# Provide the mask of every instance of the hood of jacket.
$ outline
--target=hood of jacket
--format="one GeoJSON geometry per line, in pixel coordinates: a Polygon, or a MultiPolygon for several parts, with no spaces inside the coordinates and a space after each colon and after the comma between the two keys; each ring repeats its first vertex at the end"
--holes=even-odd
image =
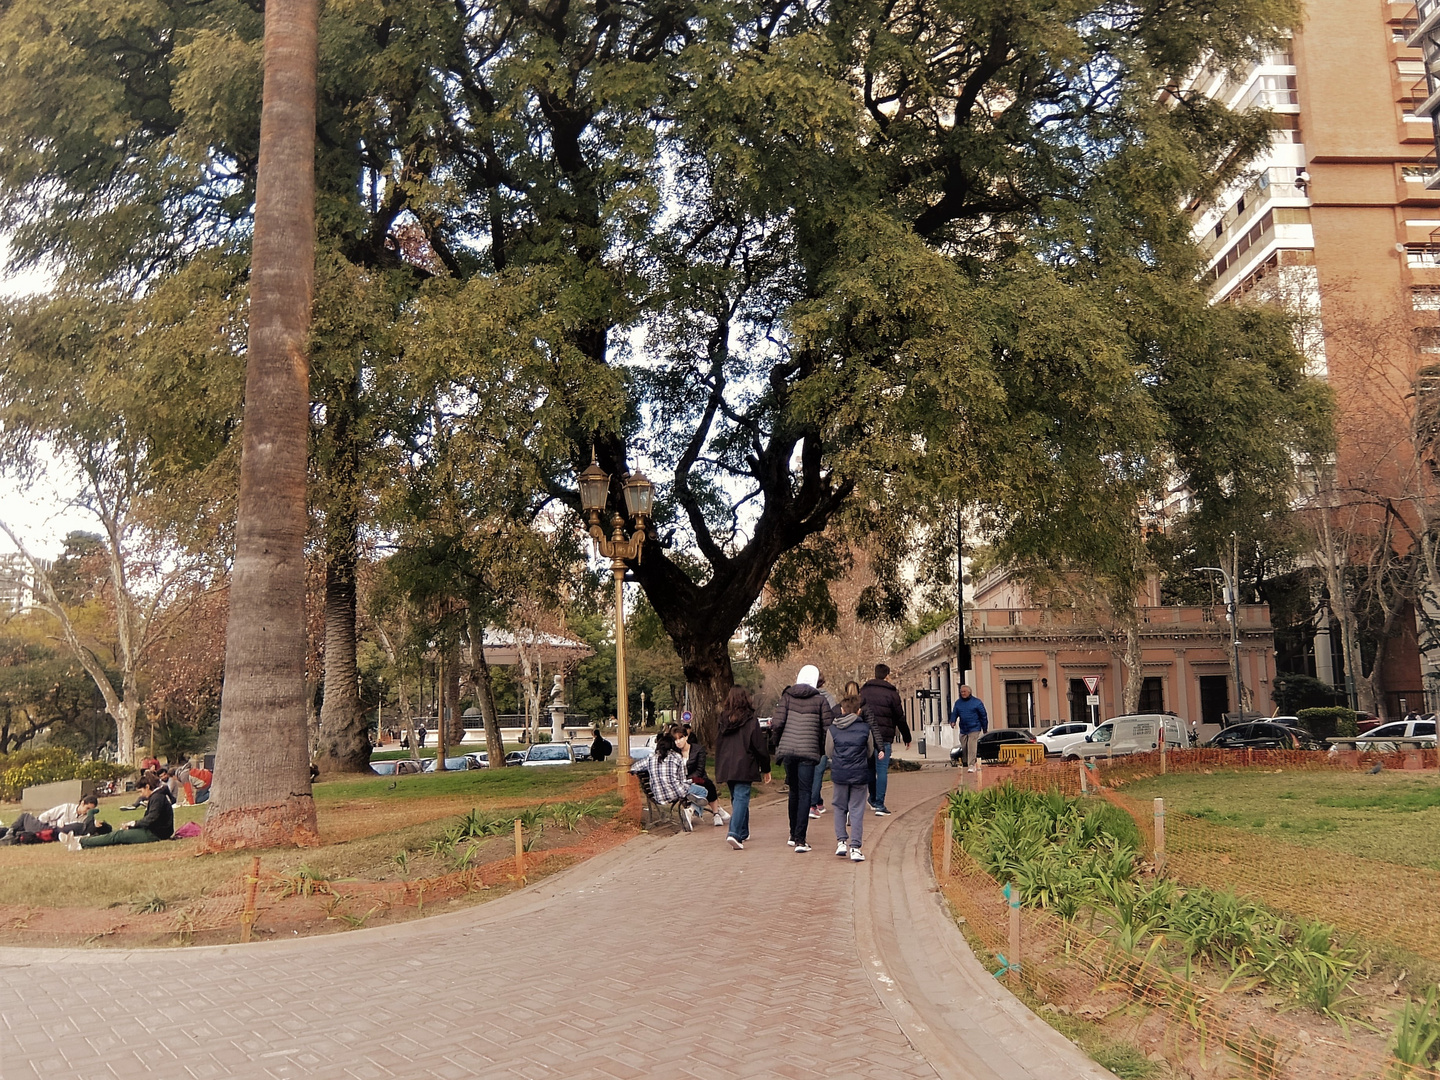
{"type": "Polygon", "coordinates": [[[787,688],[784,693],[793,698],[802,699],[812,697],[822,693],[815,686],[803,683],[798,683],[787,688]]]}
{"type": "Polygon", "coordinates": [[[753,713],[743,713],[737,716],[722,715],[718,730],[720,734],[733,734],[741,729],[748,721],[754,717],[753,713]]]}
{"type": "Polygon", "coordinates": [[[844,729],[850,727],[862,718],[857,714],[844,714],[835,718],[832,722],[832,726],[844,729]]]}

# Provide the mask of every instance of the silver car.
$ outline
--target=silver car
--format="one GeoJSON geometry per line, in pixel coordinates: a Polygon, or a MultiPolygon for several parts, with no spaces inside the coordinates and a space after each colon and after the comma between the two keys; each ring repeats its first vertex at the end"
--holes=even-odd
{"type": "Polygon", "coordinates": [[[570,765],[574,763],[574,757],[569,744],[561,743],[537,744],[528,747],[522,766],[555,766],[570,765]]]}

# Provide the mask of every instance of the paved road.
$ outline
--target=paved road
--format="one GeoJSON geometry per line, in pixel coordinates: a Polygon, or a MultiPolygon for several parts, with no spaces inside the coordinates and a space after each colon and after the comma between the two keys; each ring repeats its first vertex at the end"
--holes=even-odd
{"type": "Polygon", "coordinates": [[[0,950],[0,1076],[5,1080],[176,1078],[407,1080],[505,1078],[959,1078],[963,1080],[1101,1080],[1106,1074],[1001,990],[978,964],[938,908],[928,868],[928,836],[936,799],[955,777],[945,768],[892,776],[890,819],[867,818],[866,864],[834,858],[830,820],[811,822],[816,850],[799,856],[786,846],[783,804],[757,809],[747,850],[734,853],[708,823],[691,835],[643,837],[531,888],[479,907],[406,924],[321,938],[163,952],[0,950]]]}

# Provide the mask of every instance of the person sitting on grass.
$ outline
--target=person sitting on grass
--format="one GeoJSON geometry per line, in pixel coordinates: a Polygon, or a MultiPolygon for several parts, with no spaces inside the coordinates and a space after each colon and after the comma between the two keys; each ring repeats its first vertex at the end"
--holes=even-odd
{"type": "MultiPolygon", "coordinates": [[[[653,752],[650,756],[634,762],[631,767],[631,773],[648,773],[651,797],[658,805],[667,806],[678,805],[680,810],[680,822],[685,831],[694,831],[687,804],[693,799],[692,789],[699,787],[690,783],[686,770],[686,755],[678,748],[675,735],[668,730],[657,735],[653,752]]],[[[704,789],[698,788],[703,801],[704,789]]]]}
{"type": "Polygon", "coordinates": [[[142,776],[137,786],[138,792],[145,802],[146,812],[140,820],[123,823],[121,828],[108,834],[82,837],[65,833],[63,840],[71,851],[100,846],[141,844],[170,839],[174,831],[173,805],[168,792],[158,785],[158,781],[147,774],[142,776]]]}

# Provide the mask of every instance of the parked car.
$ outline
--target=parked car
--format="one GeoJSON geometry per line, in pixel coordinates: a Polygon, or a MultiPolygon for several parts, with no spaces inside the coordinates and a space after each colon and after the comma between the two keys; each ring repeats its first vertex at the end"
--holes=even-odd
{"type": "Polygon", "coordinates": [[[1273,721],[1267,721],[1232,725],[1224,729],[1205,744],[1208,748],[1231,749],[1298,749],[1313,750],[1326,748],[1327,744],[1302,728],[1290,726],[1273,721]]]}
{"type": "Polygon", "coordinates": [[[1036,741],[1045,746],[1047,753],[1056,754],[1063,753],[1064,749],[1073,744],[1084,740],[1085,736],[1094,730],[1096,725],[1074,721],[1055,724],[1037,736],[1036,741]]]}
{"type": "Polygon", "coordinates": [[[507,767],[518,766],[524,763],[526,756],[526,751],[521,750],[508,752],[505,756],[505,763],[507,767]]]}
{"type": "MultiPolygon", "coordinates": [[[[445,759],[445,771],[466,771],[472,767],[467,756],[447,757],[445,759]]],[[[435,772],[435,758],[423,760],[423,772],[435,772]]]]}
{"type": "Polygon", "coordinates": [[[570,743],[575,762],[591,761],[590,743],[570,743]]]}
{"type": "Polygon", "coordinates": [[[392,776],[396,774],[398,761],[393,760],[384,760],[380,761],[372,761],[370,764],[372,771],[379,775],[386,776],[392,776]]]}
{"type": "Polygon", "coordinates": [[[483,769],[489,767],[488,752],[483,751],[479,752],[473,752],[465,755],[469,768],[476,769],[483,769]]]}
{"type": "MultiPolygon", "coordinates": [[[[1393,721],[1375,727],[1363,733],[1361,739],[1355,744],[1358,749],[1381,753],[1392,753],[1402,749],[1402,743],[1383,741],[1386,737],[1397,739],[1420,739],[1425,747],[1436,747],[1437,724],[1434,718],[1408,721],[1393,721]]],[[[1347,744],[1331,744],[1332,752],[1347,744]]],[[[1411,741],[1404,748],[1415,748],[1417,744],[1411,741]]]]}
{"type": "Polygon", "coordinates": [[[1175,751],[1189,746],[1187,731],[1179,717],[1167,714],[1133,714],[1112,718],[1099,725],[1082,740],[1067,747],[1061,756],[1066,760],[1145,753],[1158,748],[1162,734],[1168,748],[1175,751]]]}
{"type": "MultiPolygon", "coordinates": [[[[989,731],[981,735],[977,742],[977,758],[982,761],[998,761],[1000,747],[1008,743],[1035,743],[1038,739],[1027,730],[1006,728],[989,731]]],[[[950,753],[951,766],[958,766],[962,755],[963,745],[952,749],[950,753]]]]}
{"type": "Polygon", "coordinates": [[[541,767],[568,765],[573,764],[575,760],[570,745],[563,743],[551,743],[547,744],[534,744],[527,750],[522,765],[541,767]]]}

